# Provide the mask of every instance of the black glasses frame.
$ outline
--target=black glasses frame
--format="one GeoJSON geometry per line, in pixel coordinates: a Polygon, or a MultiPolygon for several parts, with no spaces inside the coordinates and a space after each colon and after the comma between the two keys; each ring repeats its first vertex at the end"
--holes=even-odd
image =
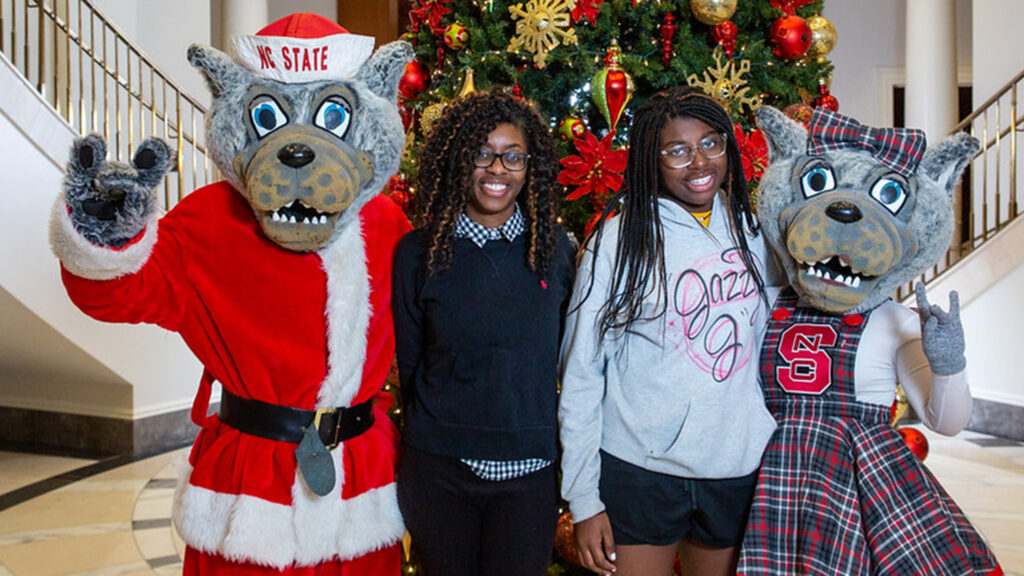
{"type": "Polygon", "coordinates": [[[510,150],[499,154],[489,150],[481,150],[473,155],[472,160],[475,167],[485,169],[491,167],[496,159],[500,159],[502,165],[507,171],[516,172],[524,170],[528,167],[528,161],[532,155],[516,150],[510,150]],[[511,167],[507,164],[505,156],[509,154],[524,155],[524,162],[522,166],[517,168],[511,167]],[[478,158],[485,153],[490,156],[490,161],[485,164],[478,163],[478,158]]]}

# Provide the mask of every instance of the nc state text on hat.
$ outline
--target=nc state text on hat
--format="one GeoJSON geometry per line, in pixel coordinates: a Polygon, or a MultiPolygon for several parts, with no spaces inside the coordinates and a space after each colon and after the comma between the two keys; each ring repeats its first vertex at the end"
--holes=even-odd
{"type": "MultiPolygon", "coordinates": [[[[291,46],[280,46],[280,54],[285,70],[292,71],[327,71],[328,46],[324,45],[312,48],[291,46]]],[[[257,46],[260,59],[260,69],[277,69],[277,64],[270,46],[257,46]]]]}

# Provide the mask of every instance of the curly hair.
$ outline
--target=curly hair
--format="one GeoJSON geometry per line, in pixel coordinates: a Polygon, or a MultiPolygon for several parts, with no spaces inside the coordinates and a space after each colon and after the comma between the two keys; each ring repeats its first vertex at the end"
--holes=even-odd
{"type": "MultiPolygon", "coordinates": [[[[668,300],[668,290],[664,254],[664,235],[658,208],[658,198],[662,196],[659,163],[660,133],[666,122],[674,118],[694,118],[707,124],[720,133],[733,134],[732,122],[727,113],[715,100],[699,89],[687,86],[682,86],[654,94],[635,112],[630,129],[630,142],[624,186],[607,204],[599,224],[591,231],[595,252],[601,239],[604,221],[616,210],[621,210],[619,234],[613,276],[600,320],[600,332],[602,339],[609,329],[628,329],[641,317],[644,298],[650,293],[652,276],[662,289],[661,308],[653,312],[656,317],[664,313],[668,300]]],[[[753,214],[739,149],[735,138],[727,137],[727,171],[724,188],[731,232],[745,266],[750,273],[762,298],[767,301],[764,282],[751,254],[744,229],[756,237],[760,228],[753,214]]]]}
{"type": "Polygon", "coordinates": [[[422,151],[415,195],[414,223],[424,229],[428,238],[427,261],[429,274],[436,274],[450,268],[453,256],[455,223],[471,198],[471,178],[475,167],[471,159],[486,144],[488,136],[499,124],[510,123],[520,128],[525,135],[530,156],[525,184],[517,199],[529,232],[526,264],[533,271],[542,274],[547,271],[553,260],[557,243],[558,214],[560,210],[561,188],[557,181],[558,165],[553,136],[545,120],[531,103],[503,92],[475,92],[450,103],[428,138],[422,151]]]}

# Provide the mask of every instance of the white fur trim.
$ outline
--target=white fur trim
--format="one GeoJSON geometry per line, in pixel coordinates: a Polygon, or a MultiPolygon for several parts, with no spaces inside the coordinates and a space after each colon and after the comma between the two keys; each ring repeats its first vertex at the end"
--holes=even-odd
{"type": "MultiPolygon", "coordinates": [[[[174,510],[175,526],[187,545],[206,553],[219,555],[233,561],[254,563],[282,569],[291,566],[309,566],[337,559],[343,561],[358,557],[396,543],[402,538],[405,528],[398,508],[396,487],[394,483],[366,492],[350,500],[339,499],[339,484],[325,497],[319,498],[308,492],[298,475],[293,486],[294,507],[276,504],[252,496],[225,494],[186,484],[191,468],[186,466],[175,497],[174,510]]],[[[340,465],[341,449],[333,451],[336,463],[340,465]]]]}
{"type": "Polygon", "coordinates": [[[157,239],[158,221],[155,215],[147,227],[143,238],[122,250],[118,250],[92,244],[75,229],[69,214],[62,193],[52,207],[49,234],[52,251],[68,271],[79,277],[95,280],[108,280],[137,272],[149,258],[157,239]]]}
{"type": "Polygon", "coordinates": [[[367,331],[371,314],[369,299],[370,295],[369,274],[366,262],[365,247],[361,231],[362,221],[356,217],[320,253],[323,268],[326,273],[327,300],[325,313],[327,317],[328,372],[318,394],[317,407],[338,406],[349,406],[362,386],[363,368],[366,357],[367,331]]]}
{"type": "Polygon", "coordinates": [[[279,36],[237,36],[232,38],[234,60],[258,76],[285,83],[299,83],[328,80],[339,80],[351,78],[368,59],[372,53],[375,41],[373,37],[351,34],[336,34],[319,38],[299,38],[279,36]]]}

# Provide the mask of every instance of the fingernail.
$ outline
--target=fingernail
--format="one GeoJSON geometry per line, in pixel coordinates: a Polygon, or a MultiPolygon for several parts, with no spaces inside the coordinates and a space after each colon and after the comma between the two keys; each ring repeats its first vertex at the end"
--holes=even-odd
{"type": "Polygon", "coordinates": [[[616,559],[616,555],[613,551],[609,556],[610,560],[614,562],[616,559]]]}

